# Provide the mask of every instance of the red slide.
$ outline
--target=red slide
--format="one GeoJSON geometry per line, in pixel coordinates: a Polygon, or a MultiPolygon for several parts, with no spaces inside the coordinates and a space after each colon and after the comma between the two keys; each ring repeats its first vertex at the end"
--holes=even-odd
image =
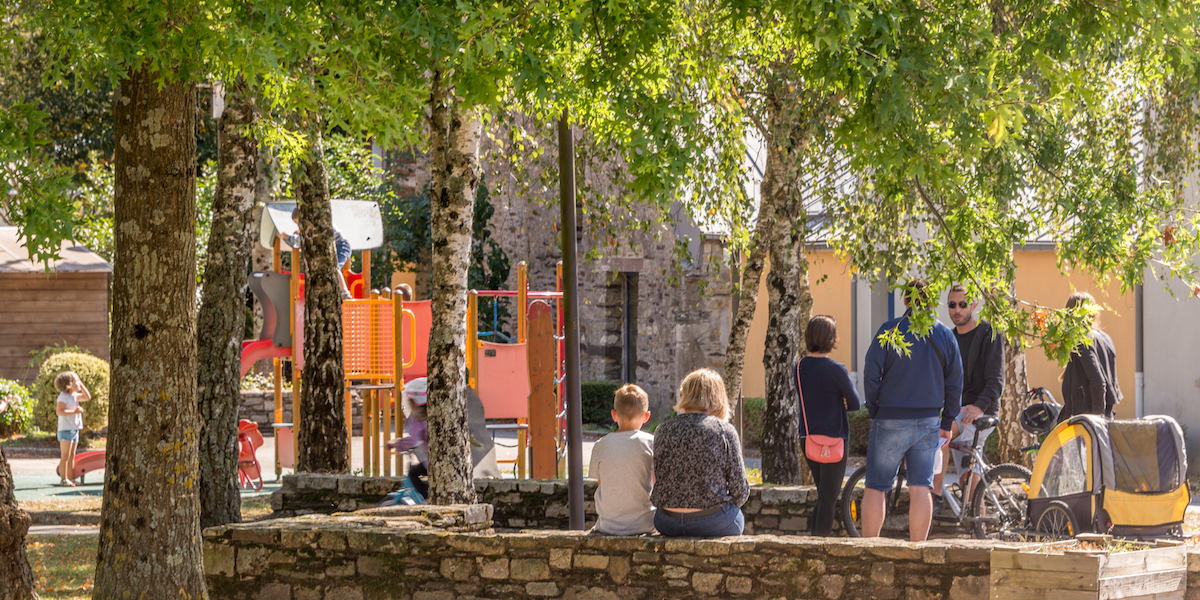
{"type": "Polygon", "coordinates": [[[292,351],[291,347],[275,347],[271,339],[265,339],[243,344],[240,365],[240,376],[245,377],[247,373],[257,361],[268,358],[281,357],[290,357],[292,351]]]}
{"type": "Polygon", "coordinates": [[[93,471],[104,469],[106,460],[106,450],[95,450],[77,454],[74,460],[73,479],[78,480],[82,485],[86,473],[93,471]]]}

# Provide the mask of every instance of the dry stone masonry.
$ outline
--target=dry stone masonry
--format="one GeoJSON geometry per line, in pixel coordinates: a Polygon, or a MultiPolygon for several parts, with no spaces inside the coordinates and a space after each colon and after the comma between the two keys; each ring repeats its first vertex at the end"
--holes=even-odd
{"type": "Polygon", "coordinates": [[[581,600],[648,600],[662,598],[779,598],[913,600],[984,600],[989,589],[989,551],[987,543],[971,541],[937,541],[915,544],[886,539],[844,540],[783,536],[746,536],[708,540],[599,536],[573,532],[496,533],[489,529],[490,507],[475,505],[454,507],[383,509],[349,514],[315,515],[213,528],[204,531],[205,565],[212,597],[251,600],[368,600],[383,599],[434,600],[499,598],[557,598],[581,600]]]}

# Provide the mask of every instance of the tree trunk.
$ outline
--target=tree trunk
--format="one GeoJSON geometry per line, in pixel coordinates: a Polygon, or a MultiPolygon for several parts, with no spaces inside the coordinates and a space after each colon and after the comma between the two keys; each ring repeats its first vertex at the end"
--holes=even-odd
{"type": "Polygon", "coordinates": [[[297,437],[300,450],[297,467],[298,472],[346,473],[349,469],[346,423],[344,415],[344,388],[342,310],[328,181],[319,126],[313,126],[309,133],[311,146],[293,170],[292,183],[300,209],[300,230],[305,271],[304,368],[302,376],[299,431],[297,437]]]}
{"type": "Polygon", "coordinates": [[[198,408],[202,426],[199,447],[201,528],[241,521],[239,484],[237,473],[239,452],[237,434],[240,393],[240,355],[246,316],[244,299],[248,288],[248,266],[252,240],[252,214],[257,192],[258,141],[246,131],[255,119],[255,108],[248,86],[240,79],[230,85],[226,96],[227,106],[220,120],[217,183],[212,210],[212,227],[208,244],[208,259],[203,282],[203,297],[198,317],[198,408]]]}
{"type": "Polygon", "coordinates": [[[0,446],[0,600],[18,600],[37,599],[38,595],[35,590],[36,584],[26,554],[26,537],[31,524],[30,514],[19,508],[16,500],[12,473],[3,448],[0,446]]]}
{"type": "Polygon", "coordinates": [[[768,88],[768,155],[761,189],[760,222],[765,220],[770,266],[766,281],[769,298],[769,310],[764,357],[766,376],[766,395],[763,419],[762,470],[764,483],[797,484],[812,480],[801,457],[798,396],[795,391],[792,374],[795,363],[806,353],[803,343],[804,331],[810,319],[813,300],[808,286],[807,263],[804,249],[807,217],[800,188],[798,148],[803,142],[803,125],[793,92],[785,92],[784,77],[774,76],[768,88]]]}
{"type": "Polygon", "coordinates": [[[196,164],[195,119],[196,90],[192,82],[174,82],[144,68],[122,80],[114,98],[115,159],[114,164],[114,270],[112,286],[111,386],[107,461],[94,599],[139,597],[204,599],[208,597],[202,564],[199,519],[198,439],[200,426],[197,416],[195,180],[196,164]]]}
{"type": "MultiPolygon", "coordinates": [[[[1018,340],[1006,340],[1005,349],[1005,387],[1000,399],[999,423],[997,429],[1000,458],[1000,463],[1014,463],[1032,467],[1032,456],[1020,452],[1022,448],[1036,443],[1036,437],[1025,432],[1020,425],[1020,413],[1028,404],[1025,397],[1029,389],[1025,353],[1018,340]]],[[[1014,298],[1011,302],[1014,306],[1016,302],[1014,298]]]]}
{"type": "MultiPolygon", "coordinates": [[[[767,220],[759,218],[751,242],[751,249],[742,272],[739,294],[738,311],[731,326],[724,362],[723,377],[731,407],[731,414],[736,414],[744,367],[745,353],[748,336],[756,308],[757,296],[768,248],[767,220]]],[[[766,198],[761,198],[760,203],[760,214],[768,202],[766,198]]]]}
{"type": "Polygon", "coordinates": [[[467,112],[447,106],[447,98],[453,98],[453,90],[446,86],[439,71],[433,73],[430,117],[432,158],[430,194],[433,256],[432,299],[433,319],[429,347],[428,402],[430,502],[434,504],[471,503],[475,501],[465,397],[466,377],[465,369],[467,284],[473,220],[473,205],[480,177],[479,150],[482,125],[475,111],[467,112]]]}

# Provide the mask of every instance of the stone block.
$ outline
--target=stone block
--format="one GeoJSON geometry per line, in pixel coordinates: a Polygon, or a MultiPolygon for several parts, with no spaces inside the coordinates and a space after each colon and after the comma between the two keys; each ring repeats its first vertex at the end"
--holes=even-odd
{"type": "Polygon", "coordinates": [[[292,594],[291,586],[283,583],[267,583],[253,596],[253,600],[291,600],[292,594]]]}
{"type": "Polygon", "coordinates": [[[989,597],[990,587],[990,577],[985,575],[975,576],[954,577],[950,590],[949,595],[950,600],[984,600],[989,597]]]}
{"type": "Polygon", "coordinates": [[[617,553],[626,554],[639,551],[651,551],[655,548],[655,544],[651,539],[639,537],[623,536],[602,536],[590,535],[583,539],[584,548],[610,554],[617,553]]]}
{"type": "Polygon", "coordinates": [[[755,515],[759,513],[762,507],[762,502],[754,498],[742,506],[743,515],[755,515]]]}
{"type": "Polygon", "coordinates": [[[761,516],[755,520],[754,523],[756,533],[762,533],[766,531],[778,529],[779,525],[779,518],[774,516],[761,516]]]}
{"type": "Polygon", "coordinates": [[[377,557],[371,556],[358,556],[356,563],[356,568],[359,575],[370,577],[376,577],[381,575],[383,571],[383,561],[377,557]]]}
{"type": "Polygon", "coordinates": [[[574,558],[574,567],[577,569],[607,569],[609,564],[609,557],[604,555],[576,554],[574,558]]]}
{"type": "Polygon", "coordinates": [[[270,505],[273,511],[281,511],[284,507],[285,491],[281,489],[271,493],[270,498],[270,505]]]}
{"type": "Polygon", "coordinates": [[[558,595],[558,585],[554,582],[531,582],[526,584],[526,593],[531,596],[538,597],[553,597],[558,595]]]}
{"type": "Polygon", "coordinates": [[[268,564],[272,565],[285,564],[295,564],[297,559],[294,552],[279,550],[272,550],[268,556],[268,564]]]}
{"type": "Polygon", "coordinates": [[[439,570],[444,578],[454,581],[466,581],[470,579],[474,571],[475,564],[473,560],[464,558],[446,558],[441,560],[439,570]]]}
{"type": "Polygon", "coordinates": [[[518,481],[517,486],[519,492],[526,493],[535,493],[539,491],[541,487],[541,482],[533,481],[523,480],[525,481],[518,481]]]}
{"type": "Polygon", "coordinates": [[[341,477],[338,479],[337,490],[339,494],[357,496],[361,494],[363,488],[362,483],[362,479],[357,477],[341,477]]]}
{"type": "Polygon", "coordinates": [[[662,567],[662,575],[669,579],[685,579],[689,574],[691,570],[686,567],[673,565],[662,567]]]}
{"type": "Polygon", "coordinates": [[[470,535],[472,536],[456,536],[448,538],[447,541],[451,547],[464,552],[486,556],[499,556],[504,554],[507,546],[505,539],[501,536],[492,535],[478,536],[470,535]]]}
{"type": "Polygon", "coordinates": [[[413,593],[412,600],[454,600],[454,596],[453,592],[447,591],[422,591],[413,593]]]}
{"type": "Polygon", "coordinates": [[[618,589],[618,597],[623,600],[638,600],[645,596],[647,591],[646,588],[633,587],[629,586],[623,586],[618,589]]]}
{"type": "Polygon", "coordinates": [[[320,533],[318,540],[318,547],[324,549],[339,552],[344,552],[347,548],[347,541],[345,532],[341,531],[328,531],[320,533]]]}
{"type": "Polygon", "coordinates": [[[327,565],[325,570],[325,574],[330,577],[353,577],[356,573],[355,562],[342,560],[338,561],[331,559],[327,565]]]}
{"type": "Polygon", "coordinates": [[[236,549],[232,546],[205,542],[203,548],[203,559],[204,569],[207,576],[221,576],[232,577],[236,574],[235,561],[236,549]]]}
{"type": "Polygon", "coordinates": [[[545,482],[547,483],[542,483],[539,490],[541,494],[546,495],[551,495],[555,494],[556,490],[556,484],[552,482],[545,482]]]}
{"type": "Polygon", "coordinates": [[[282,546],[289,548],[296,548],[300,549],[309,548],[314,548],[317,540],[317,532],[294,529],[285,529],[280,532],[280,542],[282,546]]]}
{"type": "Polygon", "coordinates": [[[696,542],[692,540],[686,540],[668,539],[663,545],[663,550],[668,553],[685,553],[689,554],[694,552],[696,542]]]}
{"type": "Polygon", "coordinates": [[[729,542],[718,540],[702,540],[695,542],[694,549],[695,554],[699,556],[713,557],[720,556],[725,556],[729,554],[732,546],[729,542]]]}
{"type": "Polygon", "coordinates": [[[846,557],[861,556],[864,550],[858,543],[852,542],[830,542],[823,545],[823,551],[828,554],[833,556],[846,557]]]}
{"type": "Polygon", "coordinates": [[[990,564],[990,548],[982,547],[950,547],[947,551],[947,559],[949,563],[977,563],[986,565],[990,564]]]}
{"type": "Polygon", "coordinates": [[[320,474],[307,474],[302,476],[307,480],[298,489],[305,489],[321,491],[336,491],[338,488],[338,476],[334,475],[320,474]]]}
{"type": "Polygon", "coordinates": [[[870,577],[874,583],[885,586],[890,586],[894,584],[895,564],[888,562],[877,562],[872,565],[870,577]]]}
{"type": "Polygon", "coordinates": [[[947,548],[943,546],[930,546],[922,548],[922,560],[927,564],[947,564],[947,548]]]}
{"type": "Polygon", "coordinates": [[[659,561],[660,555],[654,552],[634,552],[632,556],[633,562],[638,564],[649,563],[655,563],[659,561]]]}
{"type": "Polygon", "coordinates": [[[270,545],[278,543],[279,535],[279,530],[271,528],[237,528],[231,530],[231,539],[235,541],[259,545],[270,545]]]}
{"type": "Polygon", "coordinates": [[[845,577],[838,575],[828,574],[821,577],[819,584],[824,597],[830,600],[834,600],[841,598],[845,583],[845,577]]]}
{"type": "Polygon", "coordinates": [[[480,559],[480,563],[479,567],[481,576],[486,579],[507,579],[509,576],[509,558],[499,558],[497,559],[480,559]]]}
{"type": "Polygon", "coordinates": [[[358,502],[354,499],[343,499],[338,502],[337,507],[338,512],[352,512],[358,509],[358,502]]]}
{"type": "Polygon", "coordinates": [[[569,506],[559,503],[551,503],[546,506],[545,513],[545,517],[549,519],[560,518],[565,518],[569,517],[569,506]]]}
{"type": "Polygon", "coordinates": [[[206,528],[202,531],[202,537],[207,540],[211,539],[215,540],[225,538],[229,532],[229,528],[225,526],[218,526],[206,528]]]}
{"type": "Polygon", "coordinates": [[[612,556],[609,561],[608,569],[610,577],[614,583],[621,584],[627,582],[629,572],[631,567],[630,558],[622,556],[612,556]]]}
{"type": "Polygon", "coordinates": [[[237,572],[241,575],[259,575],[264,571],[267,565],[268,550],[266,548],[250,546],[251,547],[242,547],[238,550],[236,562],[237,572]]]}
{"type": "Polygon", "coordinates": [[[343,586],[330,589],[325,593],[324,600],[363,600],[364,597],[362,591],[356,587],[343,586]]]}
{"type": "Polygon", "coordinates": [[[512,480],[487,480],[488,485],[493,492],[498,494],[511,492],[517,490],[517,482],[512,480]]]}
{"type": "Polygon", "coordinates": [[[552,568],[561,570],[570,569],[572,562],[573,550],[565,548],[551,548],[549,558],[549,563],[552,568]]]}
{"type": "Polygon", "coordinates": [[[914,561],[923,561],[922,549],[909,545],[902,545],[898,543],[886,545],[876,545],[869,547],[868,552],[872,555],[882,558],[891,560],[914,561]]]}
{"type": "Polygon", "coordinates": [[[550,575],[550,569],[547,560],[523,558],[525,559],[513,559],[510,565],[511,579],[524,581],[549,579],[550,575]]]}
{"type": "Polygon", "coordinates": [[[322,593],[320,589],[305,587],[296,587],[293,591],[295,600],[322,600],[322,593]]]}
{"type": "Polygon", "coordinates": [[[908,588],[906,591],[905,600],[942,600],[943,597],[941,593],[935,592],[930,590],[922,589],[908,588]]]}
{"type": "Polygon", "coordinates": [[[779,528],[784,531],[792,532],[809,531],[808,519],[804,517],[786,517],[781,519],[780,518],[779,528]]]}
{"type": "Polygon", "coordinates": [[[733,566],[750,567],[760,567],[767,562],[767,558],[759,554],[754,554],[746,552],[733,554],[722,561],[725,564],[733,566]]]}
{"type": "Polygon", "coordinates": [[[698,572],[693,574],[692,579],[692,587],[697,593],[704,594],[715,594],[725,576],[719,573],[710,573],[698,572]]]}
{"type": "Polygon", "coordinates": [[[725,583],[726,591],[731,594],[740,595],[751,594],[753,587],[753,581],[750,577],[729,576],[725,583]]]}

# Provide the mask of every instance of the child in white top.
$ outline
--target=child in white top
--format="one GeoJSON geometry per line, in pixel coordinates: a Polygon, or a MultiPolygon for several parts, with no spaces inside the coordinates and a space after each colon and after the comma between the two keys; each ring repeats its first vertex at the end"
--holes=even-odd
{"type": "Polygon", "coordinates": [[[73,475],[74,459],[79,439],[79,432],[83,427],[81,403],[91,399],[90,393],[77,374],[71,371],[65,371],[55,377],[55,386],[60,392],[56,402],[56,413],[58,417],[58,427],[57,438],[60,444],[61,457],[58,469],[62,486],[74,486],[73,475]]]}
{"type": "Polygon", "coordinates": [[[650,417],[647,394],[637,385],[627,384],[615,392],[612,417],[619,427],[617,431],[606,436],[597,442],[592,449],[588,476],[599,481],[594,501],[599,518],[593,531],[609,535],[637,535],[654,531],[654,508],[649,500],[653,484],[653,436],[639,429],[650,417]]]}

